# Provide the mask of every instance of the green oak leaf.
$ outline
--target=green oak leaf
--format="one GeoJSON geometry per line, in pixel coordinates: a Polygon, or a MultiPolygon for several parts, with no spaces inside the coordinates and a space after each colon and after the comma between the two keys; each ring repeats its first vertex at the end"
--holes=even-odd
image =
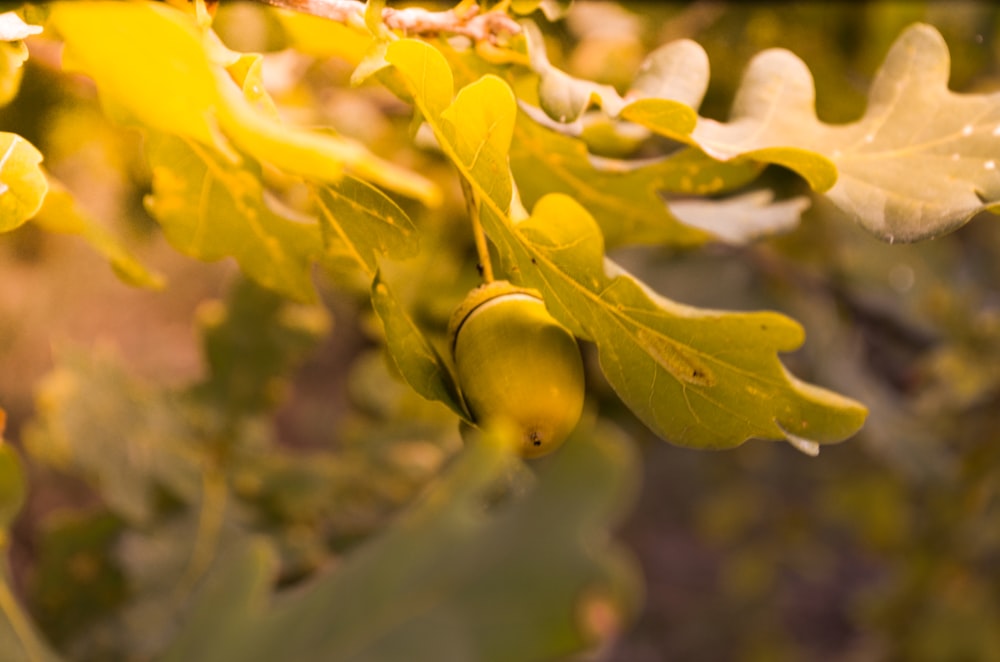
{"type": "Polygon", "coordinates": [[[40,165],[43,156],[32,144],[17,134],[0,132],[0,232],[5,232],[15,229],[34,216],[41,207],[48,190],[48,183],[40,165]]]}
{"type": "Polygon", "coordinates": [[[73,196],[59,181],[48,175],[49,192],[33,222],[47,231],[51,232],[78,236],[85,240],[89,246],[108,259],[112,268],[121,280],[131,285],[155,290],[162,289],[165,283],[163,276],[145,267],[123,244],[120,239],[102,225],[79,206],[73,196]]]}
{"type": "MultiPolygon", "coordinates": [[[[784,97],[786,78],[808,71],[800,60],[786,51],[772,50],[759,55],[757,61],[771,53],[780,53],[788,58],[791,71],[768,71],[765,76],[753,77],[753,64],[745,76],[734,104],[730,123],[722,124],[706,118],[690,117],[676,107],[679,102],[696,109],[703,97],[709,78],[708,60],[703,48],[689,39],[663,46],[648,57],[633,87],[626,96],[631,102],[621,110],[620,117],[669,138],[697,146],[714,158],[724,161],[741,158],[782,165],[797,172],[806,179],[815,191],[827,191],[837,179],[837,168],[826,157],[789,139],[790,117],[801,110],[798,100],[784,97]],[[710,134],[713,127],[721,127],[736,136],[713,141],[710,134]],[[755,110],[763,98],[770,102],[766,114],[755,110]],[[759,114],[766,127],[746,116],[753,111],[759,114]],[[766,130],[767,137],[758,135],[766,130]],[[680,76],[676,82],[670,76],[680,76]]],[[[811,108],[811,97],[807,105],[811,108]]]]}
{"type": "Polygon", "coordinates": [[[146,200],[147,207],[163,228],[165,236],[177,250],[196,259],[211,261],[231,256],[236,259],[245,274],[260,284],[302,301],[313,301],[316,295],[311,278],[312,264],[322,257],[323,249],[319,226],[313,219],[300,219],[279,209],[266,198],[259,167],[246,160],[241,167],[230,163],[209,148],[194,141],[164,135],[151,137],[148,152],[153,174],[153,190],[146,200]]]}
{"type": "Polygon", "coordinates": [[[403,259],[416,255],[418,251],[418,235],[415,227],[405,212],[379,190],[359,180],[346,177],[338,184],[317,188],[315,193],[324,240],[330,248],[339,247],[372,282],[370,294],[374,309],[384,326],[387,350],[406,382],[423,397],[443,403],[463,418],[469,418],[458,392],[451,370],[393,294],[389,285],[379,272],[379,261],[385,257],[403,259]]]}
{"type": "Polygon", "coordinates": [[[326,242],[329,246],[339,240],[370,278],[378,268],[378,260],[384,256],[399,259],[411,257],[419,251],[418,233],[411,220],[399,206],[381,191],[362,181],[351,177],[346,177],[336,184],[317,188],[315,194],[319,210],[320,225],[326,242]]]}
{"type": "Polygon", "coordinates": [[[554,315],[580,336],[596,343],[605,375],[626,404],[656,433],[674,443],[703,448],[724,448],[738,445],[750,438],[786,440],[812,453],[819,443],[837,442],[857,432],[867,414],[860,404],[798,380],[786,371],[775,354],[795,349],[803,342],[803,331],[796,322],[776,313],[732,313],[694,309],[659,297],[605,259],[603,239],[596,223],[587,211],[567,195],[553,194],[540,199],[530,219],[517,223],[511,218],[510,175],[497,167],[504,162],[514,124],[516,104],[512,91],[503,81],[489,74],[463,88],[449,107],[446,103],[451,75],[443,55],[420,41],[402,40],[391,45],[386,56],[406,81],[420,112],[434,130],[442,149],[473,188],[484,228],[509,263],[510,276],[540,290],[554,315]]]}
{"type": "Polygon", "coordinates": [[[593,158],[583,141],[548,129],[519,111],[510,152],[510,164],[522,199],[529,207],[547,193],[560,192],[574,197],[592,213],[600,226],[608,246],[638,243],[690,246],[703,244],[720,232],[707,228],[699,229],[679,222],[664,201],[663,195],[709,195],[744,185],[759,174],[760,166],[751,161],[723,163],[709,157],[698,149],[684,149],[664,158],[649,162],[593,158]]]}
{"type": "MultiPolygon", "coordinates": [[[[865,409],[856,402],[795,379],[782,365],[776,354],[797,349],[805,338],[800,324],[774,312],[741,313],[705,310],[682,306],[657,295],[605,258],[600,233],[589,214],[571,198],[555,193],[540,200],[529,219],[510,227],[504,240],[524,283],[542,290],[554,315],[597,344],[601,366],[611,385],[642,421],[659,435],[675,443],[705,448],[733,447],[750,438],[790,441],[798,447],[840,441],[854,434],[864,422],[865,409]]],[[[492,223],[502,229],[503,218],[495,218],[492,223]]]]}
{"type": "Polygon", "coordinates": [[[440,401],[465,420],[471,420],[471,416],[466,410],[450,368],[430,342],[424,337],[419,328],[407,314],[380,275],[376,274],[372,287],[371,297],[374,308],[384,327],[387,348],[402,376],[418,394],[430,400],[440,401]]]}
{"type": "Polygon", "coordinates": [[[206,579],[203,596],[192,608],[164,662],[296,660],[302,662],[325,660],[439,662],[443,660],[478,660],[484,662],[560,659],[601,643],[635,613],[637,592],[634,565],[617,546],[608,543],[608,528],[630,498],[636,477],[635,457],[620,433],[608,427],[576,434],[556,456],[539,465],[535,481],[509,453],[510,443],[494,431],[486,439],[475,436],[447,472],[413,505],[379,535],[346,555],[332,570],[269,600],[261,593],[273,570],[273,554],[259,544],[249,547],[206,579]],[[207,628],[199,618],[211,615],[218,628],[207,628]],[[520,475],[520,483],[511,488],[511,477],[520,475]]]}
{"type": "MultiPolygon", "coordinates": [[[[346,169],[377,184],[434,205],[440,196],[435,185],[421,176],[378,157],[361,144],[346,137],[310,131],[282,123],[273,115],[260,111],[251,86],[250,98],[225,68],[232,65],[232,52],[220,47],[213,33],[202,30],[190,15],[158,3],[120,3],[80,1],[54,3],[49,19],[66,43],[65,67],[92,77],[98,85],[105,108],[114,116],[213,147],[234,161],[240,159],[230,142],[247,154],[302,177],[321,182],[336,182],[346,169]]],[[[239,77],[244,73],[238,66],[233,72],[239,77]]]]}
{"type": "Polygon", "coordinates": [[[887,241],[915,241],[937,236],[959,227],[976,214],[1000,203],[1000,94],[956,94],[947,88],[950,64],[947,46],[936,28],[918,23],[905,30],[894,44],[871,85],[867,110],[857,122],[840,125],[825,124],[816,117],[814,80],[805,64],[792,53],[778,48],[762,52],[751,61],[737,91],[730,119],[724,123],[702,117],[688,137],[638,107],[622,111],[622,117],[673,138],[686,140],[718,159],[748,158],[783,165],[801,174],[817,192],[824,193],[843,211],[872,233],[887,241]]]}

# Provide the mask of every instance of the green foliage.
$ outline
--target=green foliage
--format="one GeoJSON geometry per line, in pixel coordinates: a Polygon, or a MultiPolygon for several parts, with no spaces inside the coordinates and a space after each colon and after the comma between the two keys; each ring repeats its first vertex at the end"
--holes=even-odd
{"type": "Polygon", "coordinates": [[[310,277],[311,267],[322,249],[319,228],[315,223],[304,223],[277,212],[266,202],[259,169],[229,166],[223,158],[193,142],[186,142],[179,138],[165,137],[150,146],[150,162],[153,172],[153,191],[147,202],[150,212],[164,227],[166,236],[176,249],[192,257],[204,260],[216,260],[229,256],[234,257],[246,273],[262,285],[299,300],[315,299],[310,277]]]}
{"type": "MultiPolygon", "coordinates": [[[[15,351],[3,349],[0,395],[34,393],[33,406],[11,402],[12,443],[0,442],[0,548],[11,563],[0,575],[0,660],[78,660],[516,660],[569,658],[608,650],[616,637],[661,637],[666,658],[807,659],[815,658],[990,659],[998,654],[995,557],[1000,545],[995,487],[1000,363],[995,224],[965,222],[1000,201],[995,160],[1000,101],[988,80],[960,95],[947,82],[971,80],[992,61],[981,36],[996,14],[967,7],[951,17],[880,3],[852,9],[804,7],[782,12],[736,5],[645,6],[642,21],[623,4],[520,1],[440,12],[335,2],[327,20],[248,2],[36,2],[0,16],[0,225],[10,251],[0,290],[0,348],[43,337],[47,377],[27,380],[15,351]],[[469,290],[492,277],[536,289],[549,312],[581,342],[588,388],[583,418],[567,444],[551,457],[527,463],[510,455],[511,430],[474,428],[447,345],[447,319],[469,290]],[[83,243],[194,333],[197,346],[172,380],[160,377],[145,356],[185,349],[143,345],[144,311],[113,317],[126,351],[91,348],[102,309],[59,338],[36,314],[7,313],[8,300],[45,302],[48,291],[23,275],[68,259],[67,236],[83,243]],[[681,547],[711,570],[711,584],[666,583],[682,606],[661,622],[640,617],[642,587],[634,560],[612,536],[627,509],[656,532],[681,531],[681,547]],[[851,649],[815,651],[802,642],[799,606],[816,585],[833,594],[839,619],[867,635],[851,649]],[[806,455],[858,435],[817,462],[757,440],[785,441],[806,455]],[[640,447],[643,451],[647,501],[633,504],[640,447]],[[855,592],[854,575],[878,577],[855,592]]],[[[70,259],[62,279],[72,296],[92,286],[70,259]]],[[[647,571],[661,571],[640,533],[630,532],[647,571]]]]}
{"type": "Polygon", "coordinates": [[[617,508],[633,472],[632,460],[620,441],[605,431],[600,437],[579,439],[525,487],[484,512],[482,501],[514,467],[498,440],[476,440],[461,460],[382,537],[357,551],[346,563],[308,587],[268,607],[262,598],[275,561],[262,542],[250,547],[209,582],[166,660],[271,660],[285,655],[300,660],[351,659],[503,660],[545,658],[574,651],[599,632],[587,632],[588,609],[631,610],[633,572],[623,558],[604,549],[599,532],[617,508]]]}
{"type": "Polygon", "coordinates": [[[791,351],[803,342],[799,326],[773,314],[737,315],[694,310],[659,298],[655,301],[628,274],[605,275],[602,234],[584,209],[568,196],[554,194],[540,199],[531,218],[516,223],[506,212],[511,192],[510,177],[501,175],[517,112],[509,88],[497,78],[485,77],[459,91],[452,104],[448,64],[437,51],[421,42],[402,40],[391,44],[385,58],[400,70],[423,116],[434,128],[440,143],[474,190],[485,228],[521,281],[542,292],[555,315],[578,335],[597,344],[605,374],[620,396],[652,430],[676,443],[706,448],[734,447],[749,438],[802,439],[816,444],[839,441],[855,432],[864,420],[864,409],[858,404],[793,380],[773,358],[774,351],[791,351]]]}

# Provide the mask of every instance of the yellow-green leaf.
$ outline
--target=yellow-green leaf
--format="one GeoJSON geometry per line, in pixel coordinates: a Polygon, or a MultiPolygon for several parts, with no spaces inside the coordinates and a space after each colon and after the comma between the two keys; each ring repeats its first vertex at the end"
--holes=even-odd
{"type": "Polygon", "coordinates": [[[1000,94],[957,94],[947,89],[950,66],[948,47],[936,28],[917,23],[903,32],[891,49],[869,90],[867,111],[856,123],[828,125],[816,118],[814,81],[808,68],[796,55],[781,49],[764,50],[751,61],[740,83],[730,118],[725,123],[702,117],[689,135],[653,112],[660,100],[651,98],[636,102],[622,112],[622,117],[669,137],[690,142],[717,159],[748,158],[782,165],[795,171],[866,229],[887,241],[918,241],[954,230],[975,215],[1000,203],[1000,94]]]}
{"type": "Polygon", "coordinates": [[[530,218],[516,224],[507,211],[509,185],[480,179],[484,171],[495,177],[497,172],[477,164],[502,162],[508,146],[497,137],[507,135],[492,129],[512,122],[517,108],[512,94],[500,94],[489,76],[464,88],[454,102],[461,110],[437,112],[423,100],[424,81],[414,74],[447,66],[442,55],[421,42],[404,41],[391,44],[386,58],[399,68],[420,111],[434,130],[442,149],[473,188],[483,226],[506,260],[510,276],[540,290],[553,314],[580,336],[596,343],[605,374],[622,399],[652,430],[674,443],[703,448],[733,447],[752,437],[788,441],[811,451],[817,443],[837,442],[857,432],[867,413],[859,403],[796,380],[784,369],[776,353],[796,349],[804,339],[800,325],[776,313],[732,313],[694,309],[659,297],[605,259],[601,231],[587,211],[567,195],[554,194],[541,198],[530,218]]]}
{"type": "Polygon", "coordinates": [[[211,115],[219,100],[216,77],[203,45],[203,37],[189,16],[165,5],[156,3],[60,2],[52,5],[50,21],[65,41],[64,67],[93,77],[98,84],[102,100],[113,114],[126,117],[154,129],[191,138],[208,145],[221,146],[211,115]]]}
{"type": "Polygon", "coordinates": [[[16,228],[35,215],[41,207],[48,190],[48,183],[39,165],[42,159],[41,153],[30,143],[20,136],[12,133],[0,132],[0,232],[6,232],[16,228]]]}
{"type": "Polygon", "coordinates": [[[654,162],[633,163],[623,160],[604,159],[599,162],[590,155],[584,142],[541,126],[523,112],[519,112],[510,153],[510,162],[520,195],[526,205],[531,206],[547,193],[560,192],[572,196],[590,211],[598,222],[609,247],[630,243],[668,244],[686,246],[703,244],[719,233],[713,230],[706,232],[681,223],[665,203],[663,196],[672,194],[681,196],[708,195],[746,184],[759,174],[760,166],[752,161],[722,163],[707,156],[698,149],[686,149],[654,162]]]}
{"type": "Polygon", "coordinates": [[[401,259],[415,255],[419,248],[417,232],[411,220],[401,208],[382,192],[360,180],[350,177],[346,177],[336,184],[321,187],[316,190],[321,228],[329,246],[338,239],[371,280],[377,270],[379,259],[384,256],[401,259]]]}
{"type": "Polygon", "coordinates": [[[458,415],[467,420],[472,420],[465,408],[450,368],[412,320],[394,296],[380,274],[376,274],[372,286],[371,295],[373,306],[384,326],[387,350],[406,382],[419,394],[428,399],[442,402],[458,415]]]}
{"type": "Polygon", "coordinates": [[[312,264],[320,258],[323,250],[319,227],[315,220],[291,217],[266,199],[259,169],[246,160],[244,167],[234,166],[201,144],[169,136],[152,136],[149,141],[149,157],[153,172],[153,192],[147,199],[147,207],[163,228],[165,236],[176,249],[194,258],[210,261],[232,256],[248,276],[260,284],[302,301],[311,301],[316,297],[311,275],[312,264]]]}
{"type": "Polygon", "coordinates": [[[231,53],[220,50],[213,34],[204,32],[190,15],[159,3],[82,2],[59,2],[52,7],[51,21],[66,42],[66,67],[87,74],[97,82],[103,103],[110,113],[156,130],[195,140],[219,151],[235,162],[240,158],[230,141],[247,154],[302,177],[321,182],[336,182],[346,169],[377,184],[418,199],[429,205],[437,204],[440,193],[431,181],[372,154],[365,146],[349,138],[307,130],[280,122],[275,116],[260,112],[225,68],[232,64],[231,53]]]}

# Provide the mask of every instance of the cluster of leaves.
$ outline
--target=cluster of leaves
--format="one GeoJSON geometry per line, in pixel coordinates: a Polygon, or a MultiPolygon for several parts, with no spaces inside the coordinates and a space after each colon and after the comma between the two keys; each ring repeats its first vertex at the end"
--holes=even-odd
{"type": "MultiPolygon", "coordinates": [[[[534,180],[537,159],[509,153],[516,123],[535,136],[536,155],[550,138],[533,127],[527,113],[519,111],[512,89],[525,76],[537,78],[541,106],[565,119],[577,119],[585,104],[566,115],[551,98],[593,98],[599,91],[550,67],[531,38],[518,43],[534,58],[535,68],[504,68],[508,83],[465,53],[413,39],[400,39],[372,20],[372,33],[353,79],[375,76],[414,104],[440,150],[467,184],[473,214],[479,216],[511,279],[539,288],[558,319],[598,348],[602,369],[619,396],[658,434],[678,444],[711,448],[734,447],[749,438],[786,439],[813,453],[820,443],[843,440],[859,429],[865,412],[858,404],[794,379],[776,357],[802,343],[802,328],[778,314],[702,312],[657,297],[604,257],[606,235],[620,245],[655,236],[658,242],[673,242],[670,229],[654,232],[634,213],[632,226],[604,232],[584,202],[560,193],[566,181],[565,165],[546,159],[541,162],[560,181],[536,200],[529,218],[512,192],[515,179],[534,180]],[[455,95],[455,75],[469,82],[455,95]]],[[[347,256],[373,288],[374,305],[385,323],[388,347],[406,380],[424,396],[442,400],[463,416],[449,367],[393,298],[391,284],[376,275],[381,259],[405,259],[417,250],[418,233],[403,210],[369,181],[434,205],[439,192],[430,180],[383,162],[353,141],[324,134],[310,135],[281,123],[264,89],[260,56],[236,53],[222,46],[210,28],[193,15],[151,4],[56,4],[51,7],[47,23],[65,41],[65,65],[93,77],[107,113],[145,128],[153,180],[147,206],[173,245],[184,253],[207,261],[231,255],[256,282],[299,300],[314,299],[310,269],[347,256]],[[308,208],[298,210],[274,201],[262,164],[308,184],[308,208]],[[149,70],[170,72],[151,81],[149,70]],[[130,35],[151,35],[140,43],[130,35]]],[[[604,177],[625,167],[653,197],[672,191],[719,192],[744,183],[754,163],[731,164],[710,157],[712,150],[702,147],[658,160],[656,166],[603,165],[604,177]]],[[[657,132],[680,138],[693,127],[693,109],[673,99],[674,68],[689,66],[655,52],[635,86],[645,97],[624,106],[617,114],[637,122],[641,106],[650,117],[674,119],[670,125],[641,120],[657,132]]],[[[575,170],[588,162],[584,144],[557,151],[576,161],[575,170]]],[[[681,229],[680,242],[708,241],[709,233],[681,229]]],[[[518,149],[532,148],[532,138],[517,136],[518,149]]],[[[625,196],[612,188],[605,204],[625,196]]],[[[371,3],[368,15],[379,16],[380,5],[371,3]]],[[[667,228],[682,228],[680,222],[668,218],[667,228]]],[[[45,183],[35,158],[34,176],[45,183]]],[[[658,218],[670,215],[660,201],[658,218]]],[[[45,186],[38,186],[33,198],[41,199],[45,186]]]]}
{"type": "MultiPolygon", "coordinates": [[[[400,37],[381,24],[382,3],[369,2],[363,22],[342,24],[262,9],[250,11],[291,52],[348,62],[354,85],[376,84],[408,105],[383,96],[362,112],[374,117],[413,109],[415,142],[426,149],[387,160],[341,130],[308,131],[284,120],[264,82],[265,57],[225,46],[226,16],[215,21],[203,2],[60,2],[6,14],[7,102],[15,95],[27,52],[22,40],[40,31],[64,44],[63,69],[92,79],[106,116],[141,131],[150,178],[145,207],[176,251],[202,261],[232,258],[249,281],[233,289],[229,301],[202,309],[206,378],[181,389],[143,383],[111,360],[70,353],[40,389],[37,419],[22,435],[32,460],[86,479],[103,505],[87,521],[62,521],[45,533],[35,608],[47,636],[73,656],[99,659],[125,651],[140,658],[273,659],[277,654],[302,659],[391,659],[402,651],[422,659],[526,659],[566,654],[605,639],[633,611],[637,590],[629,565],[600,538],[620,508],[635,469],[626,446],[608,422],[586,421],[568,449],[530,473],[493,443],[472,443],[420,500],[390,527],[388,515],[413,498],[458,447],[454,423],[468,417],[441,345],[446,313],[474,279],[466,230],[447,191],[457,175],[469,211],[491,240],[492,257],[506,277],[541,291],[553,315],[593,348],[606,385],[652,433],[682,447],[733,448],[752,438],[788,441],[807,454],[857,433],[867,413],[857,402],[795,378],[777,357],[803,345],[803,328],[782,314],[694,308],[666,298],[606,254],[632,245],[687,249],[722,243],[738,245],[794,227],[810,202],[802,195],[777,199],[761,175],[771,165],[784,167],[861,226],[888,241],[911,241],[950,232],[1000,198],[996,165],[1000,103],[995,95],[957,95],[947,90],[948,52],[936,29],[918,24],[900,35],[871,86],[866,113],[854,123],[833,125],[817,120],[810,70],[788,51],[768,50],[753,59],[739,83],[729,120],[722,122],[697,115],[709,84],[708,57],[694,41],[675,41],[651,53],[621,89],[577,78],[552,65],[541,29],[525,19],[518,34],[492,44],[400,37]],[[315,285],[317,266],[324,279],[377,316],[369,328],[392,362],[365,361],[367,414],[347,448],[297,454],[277,443],[270,423],[288,377],[329,326],[315,285]],[[398,455],[409,452],[431,458],[417,475],[398,455]],[[395,428],[416,407],[425,426],[395,428]],[[389,385],[396,372],[412,387],[403,394],[389,385]],[[305,583],[270,600],[276,581],[295,585],[305,583]],[[101,595],[100,609],[78,603],[80,595],[101,595]],[[316,572],[349,549],[335,572],[316,572]],[[386,528],[361,548],[352,544],[386,528]]],[[[19,134],[0,134],[0,231],[31,223],[49,231],[80,235],[132,285],[162,289],[165,279],[138,260],[42,164],[41,152],[19,134]]],[[[54,658],[1,582],[0,639],[14,658],[54,658]]],[[[0,444],[0,530],[19,509],[24,489],[16,455],[0,444]]],[[[349,120],[314,108],[306,121],[340,127],[349,120]]],[[[849,392],[865,392],[856,382],[820,375],[849,392]]],[[[540,3],[522,2],[496,10],[531,13],[540,3]]]]}

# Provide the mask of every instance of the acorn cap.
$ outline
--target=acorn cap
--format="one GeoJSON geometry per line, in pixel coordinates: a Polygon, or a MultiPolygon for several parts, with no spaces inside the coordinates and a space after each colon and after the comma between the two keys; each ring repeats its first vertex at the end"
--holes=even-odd
{"type": "Polygon", "coordinates": [[[473,312],[485,304],[500,297],[517,295],[544,303],[542,296],[537,290],[517,286],[505,280],[498,280],[483,284],[470,292],[456,309],[449,320],[448,333],[450,341],[450,350],[454,353],[455,346],[459,331],[464,323],[473,312]]]}

